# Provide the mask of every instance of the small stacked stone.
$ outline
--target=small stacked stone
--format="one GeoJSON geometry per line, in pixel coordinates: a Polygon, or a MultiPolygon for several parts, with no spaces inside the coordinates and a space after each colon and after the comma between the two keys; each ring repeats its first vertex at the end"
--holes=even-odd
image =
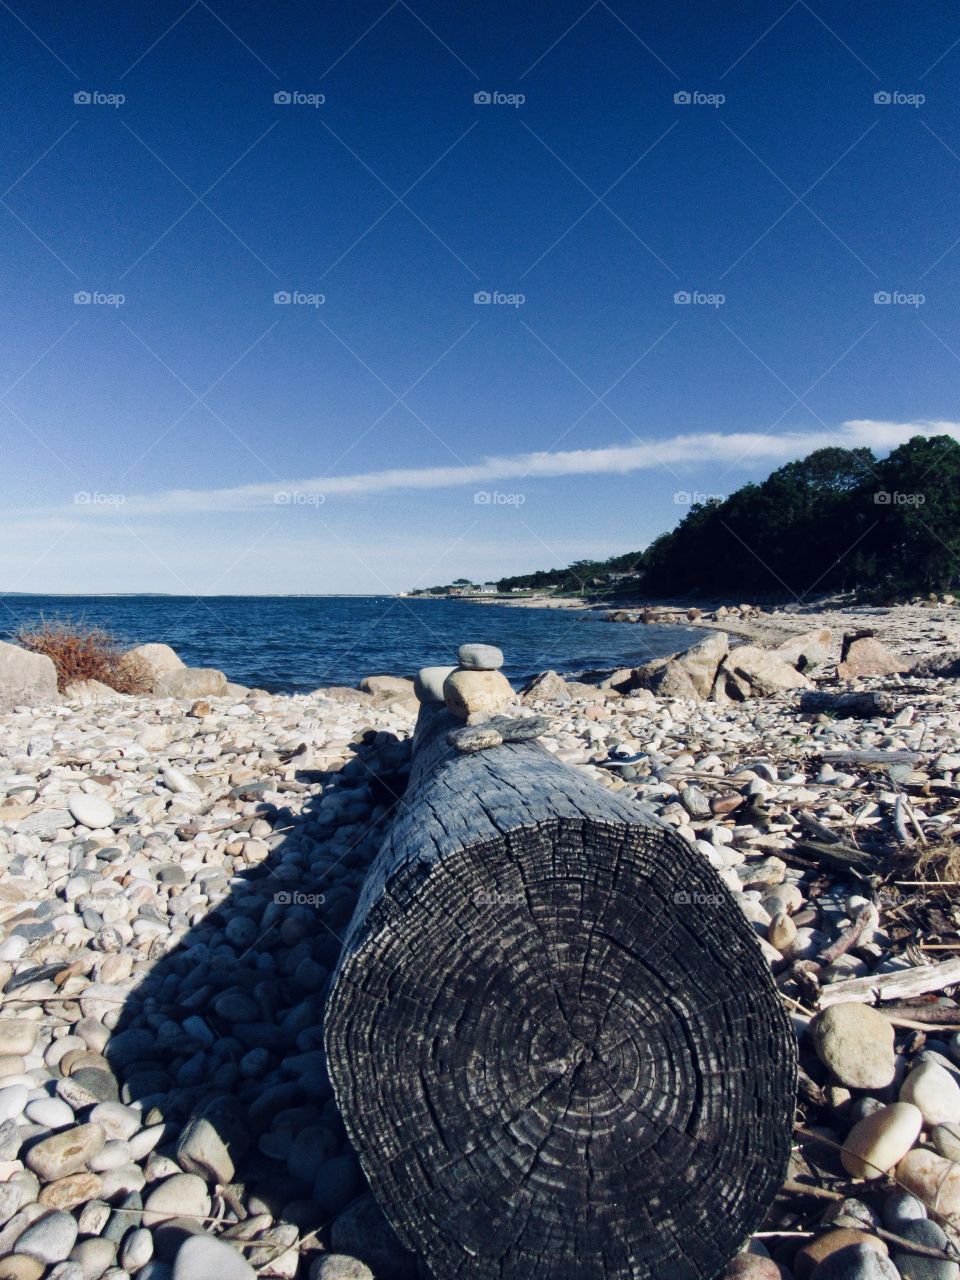
{"type": "Polygon", "coordinates": [[[465,644],[458,648],[458,667],[448,675],[443,684],[444,700],[449,711],[459,719],[469,724],[482,723],[487,717],[501,713],[514,696],[511,686],[500,670],[505,659],[500,648],[485,644],[465,644]]]}
{"type": "Polygon", "coordinates": [[[512,688],[500,670],[504,662],[504,655],[499,648],[488,644],[473,643],[461,645],[457,650],[458,667],[433,666],[421,668],[415,680],[415,693],[421,703],[432,704],[445,703],[449,711],[459,719],[471,725],[482,723],[485,719],[502,711],[514,696],[512,688]]]}

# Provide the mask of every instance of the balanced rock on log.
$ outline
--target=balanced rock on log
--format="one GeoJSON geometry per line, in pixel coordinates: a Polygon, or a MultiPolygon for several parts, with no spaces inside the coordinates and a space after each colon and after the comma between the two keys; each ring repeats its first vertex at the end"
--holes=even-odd
{"type": "Polygon", "coordinates": [[[332,987],[324,1026],[329,1070],[343,1119],[373,1190],[404,1243],[418,1251],[437,1280],[640,1280],[705,1280],[716,1275],[761,1222],[784,1175],[790,1148],[795,1078],[795,1041],[753,931],[715,871],[693,846],[625,799],[558,761],[534,741],[514,741],[466,751],[455,745],[465,721],[447,709],[456,697],[421,705],[409,787],[360,896],[332,987]]]}

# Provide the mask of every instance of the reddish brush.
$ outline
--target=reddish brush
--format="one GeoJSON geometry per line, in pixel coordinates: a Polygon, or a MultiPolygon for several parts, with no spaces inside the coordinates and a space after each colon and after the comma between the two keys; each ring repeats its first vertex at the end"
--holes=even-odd
{"type": "Polygon", "coordinates": [[[150,691],[150,676],[145,664],[125,654],[117,640],[109,633],[97,627],[88,627],[58,622],[42,621],[35,625],[21,627],[16,636],[16,642],[24,649],[47,656],[53,661],[57,672],[58,687],[61,692],[76,681],[96,680],[124,694],[142,694],[150,691]]]}

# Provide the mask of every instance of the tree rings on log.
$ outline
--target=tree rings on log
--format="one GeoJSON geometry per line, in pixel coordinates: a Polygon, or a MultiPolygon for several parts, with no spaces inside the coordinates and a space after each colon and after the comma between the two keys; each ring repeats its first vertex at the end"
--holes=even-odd
{"type": "Polygon", "coordinates": [[[415,776],[399,817],[373,867],[347,939],[325,1018],[328,1065],[341,1113],[373,1190],[406,1245],[420,1252],[437,1280],[705,1280],[716,1275],[762,1220],[785,1174],[791,1141],[796,1072],[794,1035],[751,927],[705,857],[670,829],[649,821],[627,801],[558,762],[536,745],[520,743],[468,755],[452,752],[415,776]]]}

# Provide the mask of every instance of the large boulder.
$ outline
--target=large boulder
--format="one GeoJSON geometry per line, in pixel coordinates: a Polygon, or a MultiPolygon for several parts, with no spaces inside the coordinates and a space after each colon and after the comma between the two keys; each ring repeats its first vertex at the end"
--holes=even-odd
{"type": "Polygon", "coordinates": [[[129,695],[121,693],[100,681],[93,679],[72,681],[63,691],[63,697],[65,701],[78,703],[83,707],[104,703],[124,701],[129,695]]]}
{"type": "Polygon", "coordinates": [[[385,700],[398,697],[404,697],[408,698],[414,696],[414,682],[408,678],[396,677],[388,675],[373,675],[362,678],[359,683],[359,689],[385,700]]]}
{"type": "Polygon", "coordinates": [[[742,645],[731,651],[718,670],[712,696],[717,702],[741,701],[751,697],[764,697],[780,691],[798,688],[814,688],[812,681],[776,652],[750,645],[742,645]]]}
{"type": "Polygon", "coordinates": [[[678,658],[657,659],[636,670],[637,687],[648,690],[658,697],[691,700],[699,700],[700,696],[692,678],[678,658]]]}
{"type": "Polygon", "coordinates": [[[570,698],[566,681],[555,671],[549,670],[533,677],[522,689],[520,693],[520,700],[524,705],[534,706],[559,700],[567,702],[570,698]]]}
{"type": "Polygon", "coordinates": [[[839,679],[852,679],[864,676],[882,676],[906,671],[908,666],[870,633],[847,633],[843,638],[840,661],[837,667],[837,674],[839,679]]]}
{"type": "Polygon", "coordinates": [[[677,661],[689,677],[698,696],[705,699],[710,695],[719,665],[727,655],[729,650],[729,643],[727,634],[723,632],[716,632],[693,646],[681,655],[677,661]]]}
{"type": "Polygon", "coordinates": [[[170,672],[182,669],[186,666],[171,646],[163,643],[146,643],[129,649],[125,656],[134,668],[145,672],[151,692],[159,692],[155,687],[160,678],[170,672]]]}
{"type": "Polygon", "coordinates": [[[194,698],[208,696],[225,696],[227,691],[227,678],[223,672],[212,668],[195,668],[181,667],[166,672],[154,682],[153,692],[161,696],[180,698],[194,698]]]}
{"type": "Polygon", "coordinates": [[[50,657],[30,652],[17,645],[0,642],[0,711],[7,711],[18,705],[36,706],[59,701],[56,667],[50,657]]]}
{"type": "Polygon", "coordinates": [[[960,649],[952,649],[925,657],[919,660],[909,671],[912,676],[921,677],[960,678],[960,649]]]}
{"type": "Polygon", "coordinates": [[[776,652],[793,666],[804,672],[827,661],[830,657],[830,647],[833,633],[827,628],[809,631],[793,637],[776,646],[776,652]]]}

